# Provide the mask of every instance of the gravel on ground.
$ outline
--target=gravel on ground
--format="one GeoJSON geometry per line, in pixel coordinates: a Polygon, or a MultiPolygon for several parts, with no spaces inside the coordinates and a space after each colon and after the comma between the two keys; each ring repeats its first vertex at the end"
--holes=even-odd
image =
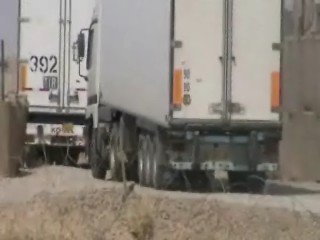
{"type": "Polygon", "coordinates": [[[259,196],[254,196],[246,194],[201,194],[157,191],[136,186],[128,198],[123,201],[123,184],[104,181],[99,181],[92,178],[88,170],[52,166],[39,168],[17,179],[0,179],[0,239],[9,240],[18,239],[69,239],[90,240],[115,239],[119,240],[144,239],[167,240],[186,239],[194,240],[261,239],[293,239],[318,240],[320,236],[320,209],[319,205],[320,195],[317,191],[317,185],[313,190],[307,189],[303,191],[299,188],[295,189],[291,186],[286,189],[274,183],[270,185],[269,195],[259,196]]]}

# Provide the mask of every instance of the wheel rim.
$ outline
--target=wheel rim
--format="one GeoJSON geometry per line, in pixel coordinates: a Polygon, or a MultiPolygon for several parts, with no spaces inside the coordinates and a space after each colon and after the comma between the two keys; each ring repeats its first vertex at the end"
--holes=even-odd
{"type": "Polygon", "coordinates": [[[156,188],[160,187],[159,186],[158,179],[158,166],[156,157],[156,153],[154,156],[154,158],[152,170],[152,185],[156,188]]]}
{"type": "Polygon", "coordinates": [[[247,178],[246,182],[248,189],[249,192],[252,193],[261,193],[265,191],[266,189],[266,183],[265,179],[264,179],[258,175],[249,175],[247,178]]]}
{"type": "Polygon", "coordinates": [[[93,133],[91,140],[91,154],[90,152],[91,158],[91,163],[90,161],[92,175],[96,178],[100,178],[99,165],[99,161],[97,153],[96,137],[93,133]]]}
{"type": "Polygon", "coordinates": [[[90,164],[94,167],[92,168],[96,167],[97,163],[97,161],[96,157],[97,157],[95,153],[96,149],[95,137],[92,137],[90,149],[90,155],[89,160],[90,158],[90,164]]]}
{"type": "Polygon", "coordinates": [[[146,183],[148,186],[151,185],[152,181],[151,183],[151,165],[152,153],[151,146],[148,146],[148,149],[145,160],[146,160],[145,173],[145,177],[146,183]]]}
{"type": "Polygon", "coordinates": [[[117,158],[116,153],[117,155],[118,143],[119,139],[118,138],[118,129],[115,125],[115,127],[113,130],[113,132],[111,138],[110,150],[109,151],[110,171],[111,179],[115,180],[117,177],[117,158]]]}
{"type": "Polygon", "coordinates": [[[145,138],[142,136],[140,136],[139,140],[139,144],[138,161],[138,180],[140,185],[144,185],[145,178],[144,177],[145,158],[145,150],[144,152],[145,146],[145,138]]]}
{"type": "Polygon", "coordinates": [[[143,185],[144,183],[144,156],[143,151],[141,148],[139,151],[138,162],[139,160],[138,165],[138,173],[139,181],[140,185],[143,185]]]}
{"type": "Polygon", "coordinates": [[[112,144],[109,153],[110,151],[110,168],[111,178],[115,177],[113,175],[115,167],[116,162],[115,164],[116,159],[115,158],[115,151],[113,146],[112,144]]]}

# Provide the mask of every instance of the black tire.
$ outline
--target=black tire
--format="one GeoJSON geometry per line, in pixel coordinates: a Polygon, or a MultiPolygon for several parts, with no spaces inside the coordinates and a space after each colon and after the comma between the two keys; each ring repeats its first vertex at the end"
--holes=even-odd
{"type": "Polygon", "coordinates": [[[137,168],[138,182],[141,186],[145,186],[146,181],[145,180],[145,158],[147,146],[146,138],[144,136],[140,135],[139,140],[138,158],[137,161],[138,161],[137,168]]]}
{"type": "MultiPolygon", "coordinates": [[[[99,150],[98,145],[98,136],[100,137],[98,133],[98,129],[93,129],[91,135],[89,148],[89,160],[91,168],[92,176],[97,179],[101,180],[105,180],[107,171],[107,159],[104,159],[102,155],[102,151],[101,147],[99,150]]],[[[100,140],[99,142],[104,142],[100,140]]]]}
{"type": "Polygon", "coordinates": [[[40,158],[40,155],[35,146],[26,146],[24,152],[24,164],[26,168],[33,169],[44,165],[44,158],[40,158]]]}
{"type": "Polygon", "coordinates": [[[68,157],[67,155],[65,164],[68,166],[73,167],[78,167],[78,163],[80,154],[80,150],[76,149],[71,149],[73,150],[69,150],[68,157]]]}
{"type": "Polygon", "coordinates": [[[124,114],[121,118],[119,124],[119,134],[120,144],[123,156],[126,158],[125,166],[125,170],[126,178],[129,181],[138,181],[138,176],[136,171],[138,162],[137,158],[138,146],[138,138],[137,131],[134,118],[128,115],[124,114]]]}
{"type": "Polygon", "coordinates": [[[154,157],[154,151],[155,149],[153,141],[152,141],[150,136],[147,136],[145,140],[146,142],[145,151],[144,166],[144,172],[145,186],[153,186],[153,173],[154,157]]]}
{"type": "Polygon", "coordinates": [[[266,173],[264,172],[255,172],[247,177],[247,181],[246,181],[248,188],[249,193],[254,194],[264,194],[266,189],[266,179],[267,181],[266,173]]]}
{"type": "Polygon", "coordinates": [[[88,159],[88,164],[90,164],[89,160],[90,148],[90,133],[89,129],[91,129],[91,125],[87,123],[85,127],[84,128],[83,132],[85,141],[85,155],[88,159]]]}
{"type": "Polygon", "coordinates": [[[51,164],[59,165],[68,166],[65,164],[66,154],[64,150],[65,149],[55,148],[47,148],[46,155],[46,159],[47,157],[48,164],[53,165],[51,164]]]}
{"type": "Polygon", "coordinates": [[[266,175],[264,172],[246,171],[242,172],[230,171],[228,174],[230,190],[233,192],[244,192],[256,194],[260,194],[264,192],[266,184],[266,175]]]}
{"type": "Polygon", "coordinates": [[[114,125],[112,130],[111,137],[110,147],[109,151],[110,167],[110,179],[114,181],[120,181],[124,180],[122,178],[121,159],[119,159],[120,145],[120,140],[119,129],[118,125],[114,125]]]}
{"type": "Polygon", "coordinates": [[[213,190],[213,186],[214,176],[213,172],[200,171],[196,171],[192,170],[194,171],[186,171],[181,173],[182,175],[182,179],[183,185],[181,186],[185,191],[192,192],[205,193],[214,191],[213,190]]]}
{"type": "Polygon", "coordinates": [[[153,142],[154,151],[152,165],[152,170],[151,174],[152,178],[152,187],[156,189],[165,189],[167,184],[170,180],[167,181],[165,178],[166,168],[165,169],[165,164],[167,160],[167,157],[165,153],[166,139],[165,133],[164,133],[160,130],[158,130],[155,135],[153,142]]]}

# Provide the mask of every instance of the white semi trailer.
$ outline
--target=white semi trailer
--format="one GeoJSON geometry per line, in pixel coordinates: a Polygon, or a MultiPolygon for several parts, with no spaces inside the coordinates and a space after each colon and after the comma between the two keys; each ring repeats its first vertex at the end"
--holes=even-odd
{"type": "Polygon", "coordinates": [[[85,141],[84,136],[85,110],[87,103],[87,84],[84,79],[79,76],[79,69],[76,45],[77,36],[83,25],[90,23],[95,0],[20,0],[19,37],[19,91],[27,96],[29,104],[29,117],[27,127],[27,144],[30,148],[33,158],[35,153],[41,153],[45,152],[45,156],[53,161],[67,159],[76,159],[80,151],[84,151],[85,141]]]}
{"type": "MultiPolygon", "coordinates": [[[[175,173],[188,177],[190,185],[195,178],[200,184],[205,184],[214,177],[215,171],[224,171],[228,173],[230,182],[252,183],[250,180],[265,178],[266,172],[277,170],[278,143],[281,138],[281,117],[278,111],[281,103],[280,58],[282,0],[277,0],[99,0],[96,6],[91,24],[87,29],[83,29],[78,36],[79,56],[84,56],[86,46],[88,46],[86,67],[88,71],[88,103],[86,115],[88,130],[88,151],[93,177],[104,179],[109,168],[112,180],[122,180],[121,163],[124,161],[128,176],[135,176],[141,185],[157,188],[165,188],[168,181],[174,182],[175,173]],[[84,32],[89,32],[88,44],[84,38],[84,32]]],[[[263,185],[253,180],[258,191],[263,185]]]]}

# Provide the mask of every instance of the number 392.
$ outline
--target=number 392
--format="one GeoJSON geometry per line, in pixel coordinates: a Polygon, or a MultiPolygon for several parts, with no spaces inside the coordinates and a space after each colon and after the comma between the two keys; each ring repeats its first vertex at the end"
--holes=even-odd
{"type": "Polygon", "coordinates": [[[50,57],[44,56],[38,56],[32,55],[30,58],[30,69],[32,72],[36,72],[39,71],[43,73],[57,73],[57,57],[54,55],[48,56],[50,57]]]}

